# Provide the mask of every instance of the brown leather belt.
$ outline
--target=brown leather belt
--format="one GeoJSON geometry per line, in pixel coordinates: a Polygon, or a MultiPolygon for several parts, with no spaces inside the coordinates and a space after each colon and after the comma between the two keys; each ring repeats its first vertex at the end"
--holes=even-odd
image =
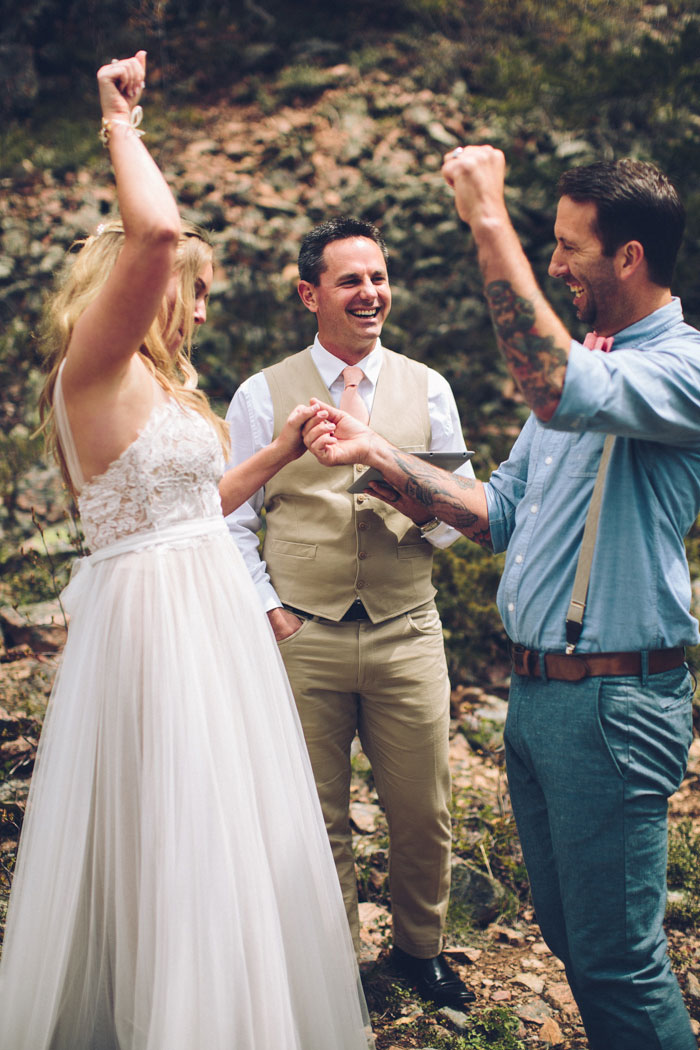
{"type": "MultiPolygon", "coordinates": [[[[621,652],[573,654],[547,652],[543,655],[546,677],[550,679],[574,682],[590,676],[642,676],[642,654],[638,652],[621,652]]],[[[512,670],[519,675],[534,678],[542,677],[539,651],[527,649],[519,645],[511,645],[512,670]]],[[[685,650],[681,647],[649,651],[647,673],[651,675],[664,672],[680,666],[685,662],[685,650]]]]}

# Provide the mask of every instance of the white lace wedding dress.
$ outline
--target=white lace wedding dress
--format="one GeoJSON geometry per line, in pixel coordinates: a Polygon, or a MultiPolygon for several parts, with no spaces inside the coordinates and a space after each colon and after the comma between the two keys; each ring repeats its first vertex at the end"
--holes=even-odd
{"type": "MultiPolygon", "coordinates": [[[[105,473],[82,486],[78,505],[91,556],[81,561],[63,597],[71,627],[45,721],[20,847],[0,968],[0,1050],[364,1050],[373,1045],[342,901],[298,719],[274,639],[245,566],[223,523],[217,486],[224,463],[213,428],[201,417],[170,400],[157,404],[140,436],[105,473]]],[[[61,442],[76,484],[80,479],[58,379],[55,404],[61,442]]]]}

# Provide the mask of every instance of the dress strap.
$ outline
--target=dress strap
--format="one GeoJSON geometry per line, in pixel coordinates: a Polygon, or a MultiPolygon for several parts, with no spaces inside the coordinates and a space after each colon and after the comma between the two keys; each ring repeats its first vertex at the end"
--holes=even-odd
{"type": "Polygon", "coordinates": [[[65,363],[65,359],[60,365],[54,386],[53,399],[53,407],[57,433],[68,471],[75,490],[79,493],[85,484],[85,480],[77,453],[68,417],[62,390],[62,373],[65,363]]]}

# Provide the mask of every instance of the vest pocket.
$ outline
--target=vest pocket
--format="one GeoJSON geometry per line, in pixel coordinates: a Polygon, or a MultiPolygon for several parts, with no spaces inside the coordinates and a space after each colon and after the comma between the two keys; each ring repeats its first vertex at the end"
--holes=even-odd
{"type": "MultiPolygon", "coordinates": [[[[422,541],[417,544],[405,544],[397,546],[397,556],[399,560],[409,559],[422,557],[426,552],[426,543],[422,541]]],[[[428,552],[432,554],[432,551],[428,552]]]]}
{"type": "Polygon", "coordinates": [[[314,559],[316,556],[317,548],[317,544],[307,544],[296,542],[271,539],[267,541],[266,546],[270,551],[280,555],[304,559],[314,559]]]}

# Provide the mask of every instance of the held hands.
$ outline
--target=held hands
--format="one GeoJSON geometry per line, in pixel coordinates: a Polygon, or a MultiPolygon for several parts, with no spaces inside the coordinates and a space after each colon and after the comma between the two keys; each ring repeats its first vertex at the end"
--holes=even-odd
{"type": "Polygon", "coordinates": [[[146,67],[146,51],[140,50],[131,58],[115,60],[99,69],[97,76],[102,113],[105,120],[122,119],[129,120],[131,112],[138,104],[145,85],[146,67]]]}
{"type": "Polygon", "coordinates": [[[311,406],[315,414],[303,427],[303,439],[306,446],[323,465],[331,466],[365,462],[375,435],[373,431],[353,417],[337,408],[312,398],[311,406]]]}
{"type": "MultiPolygon", "coordinates": [[[[353,417],[337,408],[311,398],[311,405],[317,407],[317,414],[304,425],[303,438],[307,447],[323,465],[335,466],[353,463],[370,463],[373,448],[376,454],[382,447],[388,447],[388,443],[368,427],[353,417]]],[[[431,517],[424,504],[399,491],[387,482],[378,480],[369,483],[366,490],[368,494],[392,505],[420,526],[431,517]]]]}
{"type": "Polygon", "coordinates": [[[488,145],[458,147],[445,155],[442,170],[443,177],[455,193],[455,204],[460,218],[473,228],[480,223],[507,218],[504,196],[505,182],[505,156],[501,151],[488,145]]]}
{"type": "Polygon", "coordinates": [[[307,424],[313,426],[315,422],[325,417],[324,407],[318,402],[310,405],[297,405],[290,414],[276,440],[277,447],[282,456],[289,462],[300,457],[306,450],[305,441],[301,431],[307,424]]]}

